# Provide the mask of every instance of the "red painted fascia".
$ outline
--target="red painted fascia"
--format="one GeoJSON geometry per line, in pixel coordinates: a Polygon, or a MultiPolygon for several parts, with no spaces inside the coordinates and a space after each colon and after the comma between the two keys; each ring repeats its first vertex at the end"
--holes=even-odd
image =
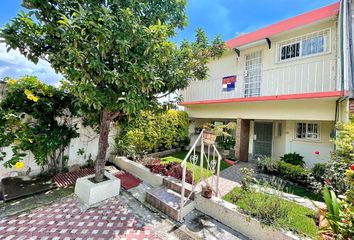
{"type": "MultiPolygon", "coordinates": [[[[244,102],[256,102],[265,101],[286,100],[306,99],[319,98],[323,98],[338,97],[343,95],[342,91],[333,91],[329,92],[322,92],[310,93],[296,94],[280,95],[266,96],[262,96],[243,98],[235,98],[223,99],[211,100],[195,101],[183,102],[179,104],[183,106],[189,105],[193,105],[214,104],[223,103],[244,102]]],[[[345,96],[347,94],[345,93],[344,93],[345,96]]]]}
{"type": "Polygon", "coordinates": [[[227,41],[226,40],[226,45],[231,48],[234,48],[270,37],[279,33],[300,27],[304,25],[309,24],[337,15],[339,11],[340,3],[338,2],[333,4],[296,16],[279,22],[247,34],[242,35],[227,41]]]}

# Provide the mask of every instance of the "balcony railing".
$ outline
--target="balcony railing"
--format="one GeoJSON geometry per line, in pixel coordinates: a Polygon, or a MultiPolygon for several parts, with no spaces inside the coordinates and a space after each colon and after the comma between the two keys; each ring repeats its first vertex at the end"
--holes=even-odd
{"type": "MultiPolygon", "coordinates": [[[[336,60],[332,59],[333,60],[324,60],[315,62],[296,64],[284,67],[280,65],[277,68],[264,70],[261,75],[259,96],[271,96],[308,93],[325,92],[336,91],[336,60]]],[[[222,78],[192,82],[190,86],[181,92],[184,102],[208,100],[212,100],[234,98],[244,98],[244,74],[240,72],[237,76],[237,81],[235,91],[224,92],[222,88],[222,78]]]]}

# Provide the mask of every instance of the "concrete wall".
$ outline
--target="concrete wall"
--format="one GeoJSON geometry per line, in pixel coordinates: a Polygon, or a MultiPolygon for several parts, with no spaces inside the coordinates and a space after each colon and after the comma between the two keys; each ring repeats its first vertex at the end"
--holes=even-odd
{"type": "MultiPolygon", "coordinates": [[[[334,144],[331,138],[331,133],[334,126],[334,122],[330,121],[317,121],[320,125],[320,136],[319,140],[304,140],[296,139],[295,135],[296,133],[296,120],[286,121],[279,121],[275,120],[273,123],[272,155],[273,158],[278,159],[286,153],[296,152],[303,156],[307,167],[311,168],[316,163],[322,163],[330,161],[330,154],[334,149],[334,144]],[[277,122],[282,123],[282,127],[281,136],[276,136],[276,128],[275,126],[277,122]],[[319,156],[314,153],[317,151],[321,152],[319,156]]],[[[253,137],[254,121],[251,121],[250,127],[249,144],[250,144],[249,151],[249,161],[253,156],[253,137]]]]}
{"type": "Polygon", "coordinates": [[[312,167],[316,163],[322,163],[326,162],[330,160],[330,154],[334,149],[334,144],[331,139],[331,132],[334,126],[334,122],[321,121],[319,122],[320,126],[320,137],[318,141],[314,140],[311,141],[307,140],[300,140],[295,138],[295,127],[296,121],[287,121],[286,126],[286,137],[287,139],[285,152],[289,153],[290,152],[297,152],[303,156],[307,167],[312,167]],[[317,156],[315,155],[315,151],[319,151],[321,155],[317,156]]]}
{"type": "MultiPolygon", "coordinates": [[[[70,166],[75,164],[84,165],[89,158],[90,153],[92,159],[95,160],[97,155],[98,145],[98,136],[96,132],[90,128],[86,128],[80,125],[79,124],[79,129],[80,137],[72,139],[70,144],[65,150],[64,155],[68,155],[69,159],[68,165],[70,166]],[[79,149],[83,149],[85,153],[82,155],[78,154],[79,149]]],[[[3,162],[0,162],[0,180],[8,176],[12,172],[19,172],[19,174],[24,175],[30,168],[31,170],[29,175],[34,176],[41,172],[41,167],[35,164],[33,154],[29,151],[27,156],[23,158],[23,162],[25,163],[25,167],[20,169],[10,168],[11,169],[3,167],[3,162]]],[[[107,157],[109,157],[109,154],[114,151],[115,147],[114,142],[114,137],[116,133],[116,129],[112,128],[109,135],[109,142],[110,146],[108,152],[107,157]]],[[[6,160],[12,157],[12,153],[11,147],[6,147],[1,149],[8,154],[6,160]]]]}
{"type": "Polygon", "coordinates": [[[302,120],[311,120],[334,121],[335,117],[335,112],[336,98],[331,98],[329,99],[314,99],[292,100],[258,102],[223,103],[217,104],[191,105],[185,108],[191,118],[214,119],[235,119],[239,118],[248,119],[263,119],[272,120],[276,119],[281,120],[291,120],[295,119],[302,120]]]}
{"type": "Polygon", "coordinates": [[[249,216],[242,213],[241,212],[236,205],[230,203],[219,198],[213,197],[210,199],[203,198],[200,194],[196,194],[196,209],[210,216],[219,221],[225,225],[235,230],[252,239],[259,240],[288,239],[297,239],[299,238],[290,232],[286,232],[281,230],[277,230],[269,226],[262,224],[257,220],[249,216]]]}

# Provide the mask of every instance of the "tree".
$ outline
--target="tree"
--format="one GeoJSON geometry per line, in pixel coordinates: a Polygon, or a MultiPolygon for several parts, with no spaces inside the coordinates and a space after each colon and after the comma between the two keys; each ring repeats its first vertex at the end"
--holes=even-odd
{"type": "MultiPolygon", "coordinates": [[[[72,103],[72,95],[54,87],[45,84],[41,82],[35,77],[31,76],[23,77],[18,80],[12,79],[7,79],[7,93],[0,103],[0,141],[1,147],[11,146],[12,150],[12,157],[4,163],[4,167],[11,167],[17,164],[21,163],[22,158],[27,155],[25,151],[30,151],[34,154],[34,159],[37,165],[42,166],[48,165],[49,169],[57,171],[60,168],[64,168],[63,160],[65,159],[63,154],[65,147],[69,145],[72,138],[78,137],[76,126],[71,121],[75,113],[74,105],[72,103]]],[[[4,160],[6,156],[5,152],[0,152],[0,160],[4,160]]]]}
{"type": "Polygon", "coordinates": [[[99,130],[99,144],[96,162],[96,181],[102,182],[108,144],[108,135],[111,122],[120,120],[126,117],[131,117],[142,109],[152,108],[158,104],[158,98],[165,96],[180,89],[187,87],[190,82],[197,79],[204,79],[207,75],[207,63],[210,58],[219,57],[224,50],[224,44],[218,36],[210,45],[205,34],[202,30],[197,30],[195,42],[184,41],[178,46],[169,39],[176,35],[176,29],[183,29],[187,21],[185,10],[186,6],[186,0],[149,0],[145,1],[125,0],[50,0],[46,1],[38,0],[23,0],[23,6],[28,12],[22,11],[8,24],[3,28],[0,35],[6,42],[9,49],[17,49],[31,61],[36,62],[40,59],[46,59],[56,71],[62,73],[66,80],[65,86],[91,111],[99,112],[100,117],[99,130]]]}

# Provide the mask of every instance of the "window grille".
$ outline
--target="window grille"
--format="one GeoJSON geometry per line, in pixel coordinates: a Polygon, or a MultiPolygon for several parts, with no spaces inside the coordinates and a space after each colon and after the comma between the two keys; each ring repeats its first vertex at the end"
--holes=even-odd
{"type": "Polygon", "coordinates": [[[282,42],[278,44],[278,52],[279,50],[278,58],[278,62],[282,61],[314,55],[325,53],[329,51],[329,41],[330,29],[320,31],[316,32],[282,42]]]}
{"type": "Polygon", "coordinates": [[[318,123],[314,123],[298,122],[296,125],[296,138],[299,139],[318,140],[319,138],[319,125],[318,123]]]}

